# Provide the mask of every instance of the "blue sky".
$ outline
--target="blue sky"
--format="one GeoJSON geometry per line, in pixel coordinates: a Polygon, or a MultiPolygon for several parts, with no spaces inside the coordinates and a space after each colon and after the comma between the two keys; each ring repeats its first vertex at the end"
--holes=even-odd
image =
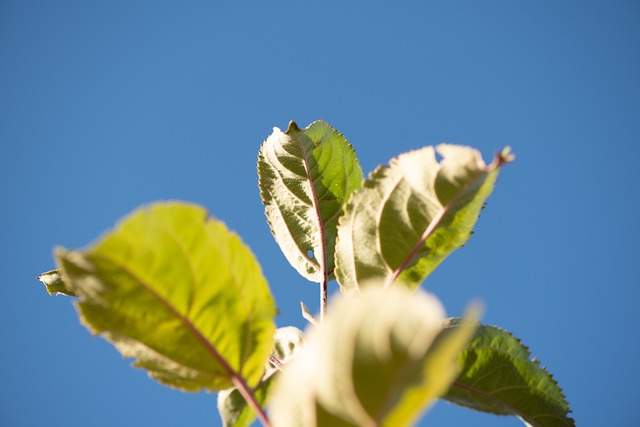
{"type": "MultiPolygon", "coordinates": [[[[638,204],[640,121],[640,5],[635,1],[511,1],[303,2],[161,2],[5,1],[0,2],[0,184],[2,195],[0,257],[4,291],[0,302],[3,384],[0,400],[0,426],[219,426],[214,394],[185,394],[157,384],[132,367],[104,340],[91,336],[79,323],[69,298],[48,296],[35,276],[53,267],[52,250],[57,244],[76,249],[87,245],[135,207],[157,200],[178,199],[199,203],[241,235],[260,260],[281,312],[277,324],[304,326],[298,301],[317,310],[317,286],[296,275],[278,249],[266,225],[257,187],[256,160],[259,146],[275,125],[284,129],[292,118],[301,126],[323,118],[349,138],[366,173],[403,151],[444,142],[476,146],[487,158],[506,145],[512,146],[518,160],[505,168],[468,244],[448,258],[422,286],[441,298],[450,315],[460,315],[470,300],[480,298],[486,305],[485,321],[516,333],[564,387],[579,426],[640,426],[638,395],[640,345],[636,315],[640,296],[638,204]]],[[[427,414],[421,425],[520,426],[518,419],[493,417],[442,403],[427,414]]]]}

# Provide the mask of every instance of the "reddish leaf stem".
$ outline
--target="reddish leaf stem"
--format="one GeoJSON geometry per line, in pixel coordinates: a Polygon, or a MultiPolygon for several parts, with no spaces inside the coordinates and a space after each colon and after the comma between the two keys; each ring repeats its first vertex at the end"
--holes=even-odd
{"type": "Polygon", "coordinates": [[[441,209],[440,210],[430,223],[419,240],[402,263],[387,280],[383,288],[389,288],[395,281],[398,277],[407,267],[417,254],[420,249],[433,232],[440,223],[442,219],[449,209],[449,203],[441,209]]]}
{"type": "Polygon", "coordinates": [[[281,371],[284,369],[282,369],[284,365],[283,364],[279,359],[272,354],[270,354],[269,357],[269,361],[277,370],[281,371]]]}
{"type": "Polygon", "coordinates": [[[271,427],[270,422],[266,414],[257,401],[253,393],[247,384],[242,377],[238,375],[235,375],[230,378],[247,403],[255,412],[258,418],[264,427],[271,427]]]}
{"type": "Polygon", "coordinates": [[[328,282],[327,275],[325,274],[322,282],[320,288],[320,324],[324,323],[323,322],[327,307],[328,282]]]}
{"type": "Polygon", "coordinates": [[[223,356],[219,353],[217,349],[202,333],[187,316],[184,315],[165,298],[149,285],[127,269],[122,268],[144,288],[162,303],[169,311],[173,313],[196,338],[221,366],[228,373],[231,380],[246,401],[254,410],[257,416],[265,427],[271,427],[270,423],[266,414],[257,401],[251,389],[239,373],[235,371],[223,356]]]}

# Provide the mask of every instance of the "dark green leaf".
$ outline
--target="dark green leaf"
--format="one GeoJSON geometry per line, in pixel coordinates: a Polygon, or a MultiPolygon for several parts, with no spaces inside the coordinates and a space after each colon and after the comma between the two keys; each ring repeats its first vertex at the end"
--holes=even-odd
{"type": "MultiPolygon", "coordinates": [[[[538,361],[531,359],[529,349],[510,333],[499,328],[491,326],[480,326],[474,339],[460,355],[458,362],[461,374],[444,397],[445,400],[480,411],[496,414],[517,416],[533,427],[558,427],[575,426],[574,420],[569,417],[570,409],[561,389],[545,368],[541,367],[538,361]]],[[[449,329],[454,330],[462,323],[459,319],[452,319],[449,329]]]]}

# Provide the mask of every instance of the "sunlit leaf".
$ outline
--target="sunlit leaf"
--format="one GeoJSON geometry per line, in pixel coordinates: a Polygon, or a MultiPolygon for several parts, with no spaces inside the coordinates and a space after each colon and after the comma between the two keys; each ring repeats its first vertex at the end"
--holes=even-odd
{"type": "Polygon", "coordinates": [[[293,121],[285,133],[276,127],[260,148],[258,163],[259,186],[268,222],[275,239],[289,262],[300,274],[311,281],[319,282],[333,277],[335,240],[337,223],[344,204],[351,192],[360,187],[363,176],[353,149],[343,136],[324,122],[316,121],[304,130],[299,129],[293,121]]]}
{"type": "MultiPolygon", "coordinates": [[[[480,326],[474,339],[460,355],[458,363],[461,373],[444,397],[448,401],[480,411],[496,414],[517,416],[533,427],[560,427],[575,426],[574,420],[569,417],[570,409],[561,389],[545,368],[541,366],[537,360],[533,360],[528,349],[510,333],[499,328],[491,326],[480,326]]],[[[451,330],[460,327],[461,320],[453,319],[450,325],[451,330]]]]}
{"type": "Polygon", "coordinates": [[[57,260],[64,279],[79,297],[77,305],[82,322],[93,332],[109,340],[126,357],[135,358],[134,366],[146,369],[151,377],[165,384],[184,390],[218,390],[231,387],[237,378],[242,377],[253,387],[258,383],[264,372],[264,364],[273,345],[275,306],[267,284],[253,255],[235,234],[228,231],[222,223],[209,217],[205,210],[197,206],[175,202],[154,204],[137,210],[86,251],[56,250],[57,260]]]}
{"type": "Polygon", "coordinates": [[[377,168],[364,183],[362,189],[350,197],[344,216],[340,219],[336,252],[336,276],[343,292],[348,293],[355,291],[365,283],[375,279],[388,285],[398,281],[411,288],[418,287],[444,258],[467,241],[485,201],[493,189],[499,167],[513,158],[507,150],[498,155],[492,164],[487,167],[477,151],[468,147],[442,144],[435,148],[427,147],[403,154],[391,160],[390,165],[377,168]],[[436,158],[436,151],[444,158],[439,164],[436,158]]]}
{"type": "Polygon", "coordinates": [[[51,295],[57,294],[61,294],[69,296],[75,296],[74,292],[64,281],[59,271],[60,270],[52,270],[43,273],[36,278],[40,281],[45,285],[47,292],[51,295]]]}
{"type": "MultiPolygon", "coordinates": [[[[221,416],[224,427],[249,427],[256,417],[255,412],[251,409],[240,393],[236,387],[218,392],[218,409],[221,416]]],[[[283,364],[283,370],[302,345],[304,340],[302,331],[294,327],[285,327],[277,329],[274,339],[274,347],[271,353],[277,360],[283,364]]],[[[259,404],[263,407],[267,405],[272,394],[272,385],[279,371],[271,362],[267,362],[264,375],[257,387],[255,388],[254,393],[259,404]]]]}
{"type": "Polygon", "coordinates": [[[312,330],[304,348],[281,376],[272,405],[273,424],[280,427],[297,426],[410,426],[449,386],[456,376],[456,355],[466,346],[474,331],[474,324],[434,341],[442,330],[444,310],[435,298],[423,292],[413,293],[403,288],[383,289],[379,286],[371,286],[357,294],[332,301],[322,326],[312,330]]]}

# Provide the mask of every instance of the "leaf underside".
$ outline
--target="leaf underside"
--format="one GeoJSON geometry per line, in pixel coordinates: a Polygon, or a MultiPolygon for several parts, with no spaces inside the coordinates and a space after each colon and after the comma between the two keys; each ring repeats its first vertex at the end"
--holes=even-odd
{"type": "Polygon", "coordinates": [[[258,171],[260,191],[270,229],[286,258],[301,275],[311,281],[319,282],[333,277],[335,244],[337,223],[344,204],[351,192],[360,187],[363,176],[353,149],[344,137],[325,122],[316,121],[304,130],[299,129],[293,121],[285,133],[276,127],[260,148],[258,159],[258,171]]]}
{"type": "Polygon", "coordinates": [[[444,258],[467,241],[485,201],[492,191],[500,166],[513,158],[506,148],[491,165],[486,165],[477,151],[468,147],[443,144],[435,148],[429,147],[405,153],[391,160],[390,165],[377,168],[364,183],[362,189],[351,196],[339,223],[336,253],[336,276],[343,293],[351,293],[373,280],[389,285],[397,281],[412,289],[418,287],[444,258]],[[444,157],[440,163],[436,160],[436,152],[444,157]]]}
{"type": "MultiPolygon", "coordinates": [[[[484,412],[502,415],[516,415],[533,427],[558,427],[575,426],[575,421],[567,415],[571,412],[563,393],[557,383],[545,368],[541,367],[537,360],[532,360],[529,349],[510,333],[499,328],[491,326],[479,326],[475,337],[463,352],[459,355],[458,364],[461,373],[443,398],[450,402],[484,412]]],[[[451,319],[450,328],[454,329],[460,325],[460,319],[451,319]]]]}
{"type": "Polygon", "coordinates": [[[154,204],[137,210],[90,248],[81,252],[58,249],[55,254],[64,279],[78,297],[77,306],[82,322],[95,334],[99,334],[111,342],[126,357],[135,358],[134,366],[146,369],[151,377],[167,385],[188,391],[224,389],[233,386],[233,379],[241,376],[252,386],[258,383],[264,372],[264,366],[273,342],[275,306],[267,284],[253,255],[235,234],[228,231],[222,223],[209,217],[206,211],[198,206],[175,202],[154,204]]]}
{"type": "Polygon", "coordinates": [[[272,410],[274,424],[280,427],[295,426],[358,426],[371,425],[388,426],[411,425],[449,386],[456,376],[455,356],[462,350],[473,335],[474,328],[470,327],[432,345],[441,330],[444,312],[439,302],[425,293],[413,293],[403,288],[382,289],[378,287],[370,287],[359,294],[335,300],[330,304],[323,326],[311,331],[304,348],[282,375],[273,399],[272,410]]]}

